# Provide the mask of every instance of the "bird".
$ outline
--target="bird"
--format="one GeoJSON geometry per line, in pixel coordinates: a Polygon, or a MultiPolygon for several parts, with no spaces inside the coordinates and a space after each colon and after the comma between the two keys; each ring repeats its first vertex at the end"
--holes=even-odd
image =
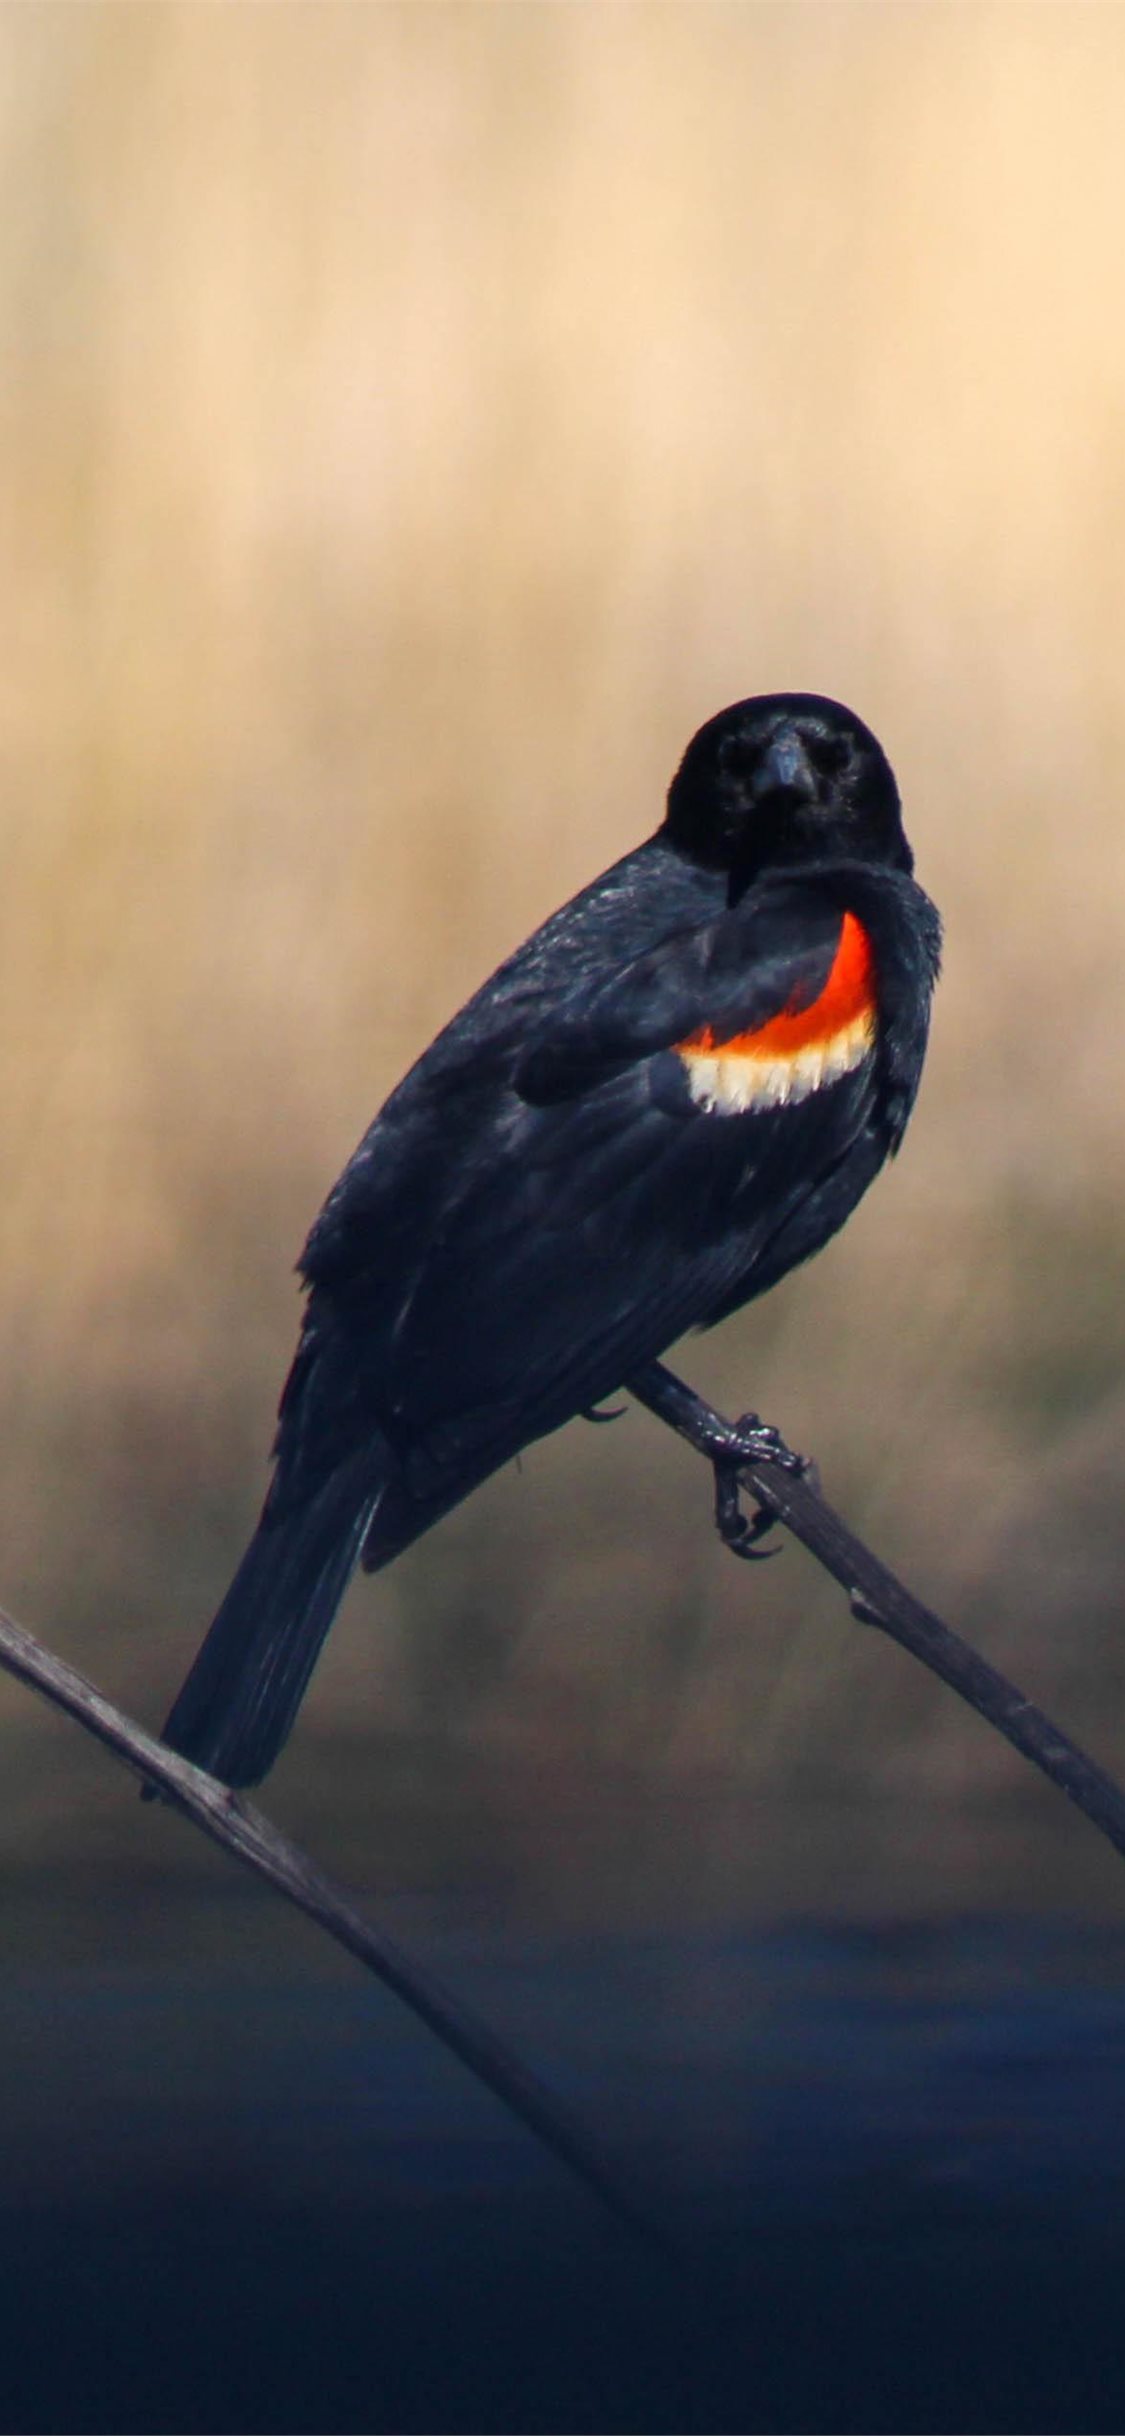
{"type": "Polygon", "coordinates": [[[915,879],[893,771],[875,735],[844,705],[818,694],[782,693],[742,700],[709,719],[686,746],[657,830],[549,917],[453,1017],[386,1100],[314,1221],[298,1265],[307,1298],[296,1352],[281,1395],[270,1483],[258,1525],[164,1726],[164,1743],[235,1789],[260,1783],[288,1738],[322,1645],[355,1568],[378,1572],[529,1443],[598,1408],[691,1328],[709,1328],[767,1290],[835,1235],[902,1138],[920,1081],[941,947],[940,916],[915,879]]]}

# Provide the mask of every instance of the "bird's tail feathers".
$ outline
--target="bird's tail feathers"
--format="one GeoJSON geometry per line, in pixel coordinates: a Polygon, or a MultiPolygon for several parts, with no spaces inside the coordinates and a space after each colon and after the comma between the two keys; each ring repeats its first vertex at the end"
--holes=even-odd
{"type": "Polygon", "coordinates": [[[163,1728],[163,1739],[172,1748],[234,1787],[254,1785],[265,1776],[287,1739],[323,1643],[354,1570],[385,1482],[373,1474],[370,1457],[340,1466],[315,1497],[286,1515],[263,1516],[163,1728]]]}

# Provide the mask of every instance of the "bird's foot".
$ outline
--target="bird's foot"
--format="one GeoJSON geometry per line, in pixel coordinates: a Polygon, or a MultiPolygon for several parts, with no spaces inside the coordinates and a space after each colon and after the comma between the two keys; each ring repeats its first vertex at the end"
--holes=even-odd
{"type": "Polygon", "coordinates": [[[600,1408],[594,1406],[581,1409],[580,1417],[596,1425],[604,1425],[624,1416],[627,1407],[623,1406],[600,1408]]]}
{"type": "Polygon", "coordinates": [[[763,1422],[756,1413],[751,1412],[743,1415],[735,1422],[726,1439],[724,1452],[728,1461],[739,1466],[764,1461],[797,1476],[807,1475],[814,1468],[809,1459],[791,1449],[776,1428],[763,1422]]]}
{"type": "Polygon", "coordinates": [[[714,1461],[715,1519],[717,1529],[724,1546],[732,1553],[749,1561],[763,1561],[780,1552],[779,1548],[762,1548],[757,1543],[768,1533],[776,1518],[766,1506],[758,1505],[751,1516],[742,1512],[738,1471],[721,1458],[714,1461]]]}
{"type": "Polygon", "coordinates": [[[777,1548],[764,1548],[758,1545],[777,1519],[769,1507],[759,1502],[751,1516],[743,1513],[740,1500],[741,1472],[748,1464],[767,1463],[798,1477],[816,1475],[813,1462],[791,1449],[778,1431],[754,1413],[747,1413],[724,1433],[723,1443],[711,1451],[715,1485],[715,1524],[725,1547],[741,1558],[758,1562],[780,1552],[777,1548]]]}

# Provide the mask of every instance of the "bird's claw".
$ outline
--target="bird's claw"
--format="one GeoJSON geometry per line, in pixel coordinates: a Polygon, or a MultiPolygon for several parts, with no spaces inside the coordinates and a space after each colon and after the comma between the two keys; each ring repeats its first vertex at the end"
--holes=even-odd
{"type": "Polygon", "coordinates": [[[743,1513],[740,1502],[740,1488],[737,1472],[724,1463],[715,1462],[715,1517],[717,1529],[725,1547],[732,1553],[748,1561],[764,1561],[781,1551],[777,1548],[762,1548],[756,1544],[770,1531],[775,1518],[768,1508],[759,1505],[750,1517],[743,1513]]]}
{"type": "Polygon", "coordinates": [[[797,1476],[805,1476],[813,1472],[815,1468],[809,1459],[790,1448],[777,1429],[763,1422],[757,1413],[750,1412],[741,1416],[735,1424],[728,1448],[729,1459],[738,1465],[764,1461],[797,1476]]]}
{"type": "Polygon", "coordinates": [[[758,1545],[777,1519],[768,1506],[759,1503],[751,1515],[744,1515],[740,1502],[741,1474],[750,1465],[766,1463],[792,1475],[818,1481],[814,1463],[790,1448],[779,1432],[753,1412],[741,1415],[723,1444],[712,1453],[715,1483],[715,1514],[717,1529],[725,1547],[743,1559],[761,1560],[780,1552],[777,1548],[763,1548],[758,1545]]]}
{"type": "Polygon", "coordinates": [[[581,1408],[580,1417],[596,1425],[604,1425],[624,1416],[626,1410],[625,1406],[610,1407],[602,1409],[593,1406],[581,1408]]]}

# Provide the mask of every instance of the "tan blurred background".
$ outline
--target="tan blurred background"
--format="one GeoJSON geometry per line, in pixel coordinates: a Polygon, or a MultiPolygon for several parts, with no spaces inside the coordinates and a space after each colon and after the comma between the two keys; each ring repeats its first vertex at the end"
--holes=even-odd
{"type": "MultiPolygon", "coordinates": [[[[619,5],[172,5],[8,7],[0,17],[3,581],[0,1112],[0,1597],[152,1722],[177,1683],[252,1524],[297,1308],[291,1265],[320,1198],[387,1088],[466,992],[550,907],[649,829],[689,731],[732,697],[786,685],[839,694],[876,726],[899,773],[920,868],[949,926],[930,1068],[903,1161],[817,1266],[683,1360],[730,1407],[754,1402],[820,1459],[828,1491],[906,1574],[1118,1769],[1125,1768],[1125,1122],[1125,10],[1118,6],[619,5]]],[[[716,1549],[703,1474],[643,1416],[535,1449],[379,1583],[354,1592],[268,1802],[326,1858],[387,1886],[571,1917],[1122,1901],[1113,1856],[944,1692],[858,1631],[797,1550],[753,1574],[716,1549]]],[[[7,1870],[57,1880],[80,1852],[164,1898],[202,1862],[73,1732],[4,1689],[7,1870]]]]}

